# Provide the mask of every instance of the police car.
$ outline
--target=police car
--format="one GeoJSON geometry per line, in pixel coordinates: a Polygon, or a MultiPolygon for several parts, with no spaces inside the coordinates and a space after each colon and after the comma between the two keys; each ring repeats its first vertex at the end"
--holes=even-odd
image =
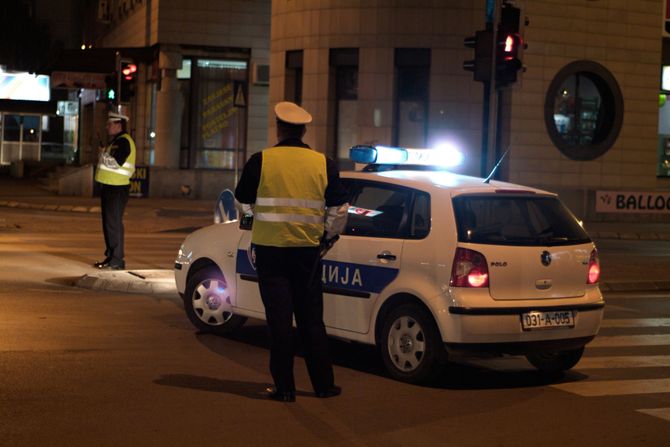
{"type": "MultiPolygon", "coordinates": [[[[349,191],[349,216],[345,232],[323,259],[320,275],[324,291],[324,320],[330,336],[377,346],[389,375],[399,380],[416,383],[432,379],[453,354],[524,354],[530,363],[542,372],[554,373],[570,369],[579,362],[586,344],[596,336],[602,319],[604,301],[598,285],[600,270],[597,249],[578,221],[553,193],[513,184],[460,175],[430,167],[446,163],[440,152],[398,148],[358,146],[351,149],[352,160],[368,164],[362,171],[340,173],[349,191]]],[[[176,286],[183,298],[188,319],[200,330],[225,335],[241,327],[248,317],[264,319],[264,309],[259,294],[250,227],[243,218],[213,225],[191,233],[182,244],[175,265],[176,286]]]]}

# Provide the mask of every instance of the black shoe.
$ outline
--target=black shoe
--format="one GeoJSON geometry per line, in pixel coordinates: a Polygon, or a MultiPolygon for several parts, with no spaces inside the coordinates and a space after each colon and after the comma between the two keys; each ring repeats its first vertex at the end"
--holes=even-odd
{"type": "Polygon", "coordinates": [[[338,385],[334,385],[324,390],[315,392],[316,397],[321,398],[328,398],[337,396],[341,394],[341,387],[337,386],[338,385]]]}
{"type": "Polygon", "coordinates": [[[265,389],[267,397],[273,400],[281,402],[295,402],[296,398],[295,395],[295,391],[289,391],[283,392],[277,391],[275,387],[269,387],[265,389]]]}
{"type": "Polygon", "coordinates": [[[100,270],[104,270],[108,271],[109,270],[125,270],[125,264],[124,262],[118,263],[114,263],[110,262],[99,267],[100,270]]]}
{"type": "Polygon", "coordinates": [[[93,266],[97,268],[101,268],[107,265],[108,265],[111,260],[111,258],[106,258],[102,261],[99,261],[94,263],[93,266]]]}

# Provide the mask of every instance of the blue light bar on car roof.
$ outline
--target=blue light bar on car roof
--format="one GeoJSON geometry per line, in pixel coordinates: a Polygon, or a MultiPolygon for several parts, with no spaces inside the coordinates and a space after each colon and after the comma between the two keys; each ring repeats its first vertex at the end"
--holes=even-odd
{"type": "Polygon", "coordinates": [[[396,147],[381,146],[357,145],[350,148],[350,159],[356,163],[373,164],[418,165],[444,167],[452,167],[457,166],[463,162],[463,155],[452,145],[448,144],[444,144],[432,149],[423,149],[396,147]]]}

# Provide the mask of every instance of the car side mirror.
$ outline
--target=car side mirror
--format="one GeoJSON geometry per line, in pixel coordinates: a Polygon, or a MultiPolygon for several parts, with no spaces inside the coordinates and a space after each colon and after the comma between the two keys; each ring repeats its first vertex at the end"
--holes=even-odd
{"type": "Polygon", "coordinates": [[[225,223],[234,221],[238,219],[238,212],[235,206],[235,200],[233,192],[226,188],[219,196],[214,212],[214,223],[225,223]]]}
{"type": "Polygon", "coordinates": [[[249,214],[245,214],[239,221],[239,228],[242,230],[251,230],[253,225],[253,215],[249,214]]]}

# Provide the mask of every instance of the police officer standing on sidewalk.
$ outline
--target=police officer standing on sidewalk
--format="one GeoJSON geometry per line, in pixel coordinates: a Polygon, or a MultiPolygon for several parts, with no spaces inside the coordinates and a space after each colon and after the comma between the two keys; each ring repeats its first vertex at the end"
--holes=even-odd
{"type": "Polygon", "coordinates": [[[319,263],[320,246],[343,232],[348,209],[346,192],[341,184],[337,164],[301,141],[312,118],[308,112],[292,102],[279,102],[275,108],[278,144],[251,156],[244,168],[235,192],[236,199],[242,204],[251,205],[254,217],[252,232],[261,297],[264,304],[270,335],[270,369],[275,386],[266,390],[270,399],[285,402],[295,402],[295,387],[293,371],[294,348],[292,340],[292,321],[294,314],[311,383],[317,397],[326,398],[340,395],[341,389],[335,384],[323,317],[323,300],[320,270],[315,268],[319,263]]]}
{"type": "Polygon", "coordinates": [[[95,179],[100,185],[101,208],[103,232],[105,241],[105,259],[94,264],[96,268],[107,270],[125,270],[124,251],[124,235],[123,216],[129,195],[130,179],[135,169],[136,147],[132,138],[127,132],[128,117],[119,113],[109,112],[106,127],[108,136],[111,141],[105,148],[101,148],[95,179]]]}

